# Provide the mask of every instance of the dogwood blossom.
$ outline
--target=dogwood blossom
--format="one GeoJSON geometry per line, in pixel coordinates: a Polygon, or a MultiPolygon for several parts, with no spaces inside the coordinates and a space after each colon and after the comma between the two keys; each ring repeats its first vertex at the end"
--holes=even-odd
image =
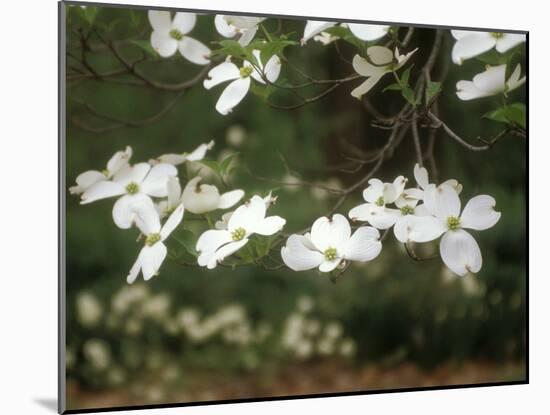
{"type": "Polygon", "coordinates": [[[457,40],[454,45],[452,51],[452,61],[460,66],[466,60],[472,58],[490,50],[494,47],[499,53],[503,53],[526,41],[526,36],[522,34],[515,34],[499,32],[486,32],[457,30],[451,30],[452,36],[457,40]]]}
{"type": "Polygon", "coordinates": [[[273,55],[265,65],[261,62],[259,50],[254,50],[253,53],[259,65],[260,72],[249,62],[245,60],[240,68],[230,61],[226,61],[211,69],[208,74],[208,78],[204,80],[203,84],[206,89],[210,89],[219,84],[226,82],[231,81],[221,94],[216,104],[216,109],[221,115],[226,115],[232,111],[235,106],[239,104],[249,91],[251,82],[251,78],[260,83],[265,84],[263,76],[270,82],[275,82],[279,77],[281,66],[281,61],[277,55],[273,55]]]}
{"type": "Polygon", "coordinates": [[[219,34],[227,38],[233,38],[237,36],[239,37],[238,41],[241,46],[248,46],[253,39],[258,29],[258,25],[266,18],[255,17],[224,15],[216,15],[214,20],[216,29],[219,34]]]}
{"type": "Polygon", "coordinates": [[[270,236],[281,230],[287,221],[279,216],[272,216],[266,217],[266,203],[262,198],[256,195],[251,200],[237,208],[229,220],[227,229],[223,230],[213,229],[205,231],[199,238],[196,245],[196,249],[199,253],[198,262],[199,266],[205,266],[209,269],[213,269],[228,256],[236,252],[248,243],[250,237],[255,234],[270,236]]]}
{"type": "Polygon", "coordinates": [[[320,21],[308,20],[304,28],[303,36],[300,44],[305,45],[309,39],[314,38],[316,41],[315,37],[330,28],[338,25],[349,28],[354,36],[364,41],[373,41],[384,37],[388,32],[391,26],[382,25],[350,23],[343,23],[320,21]]]}
{"type": "Polygon", "coordinates": [[[379,239],[380,235],[378,230],[369,226],[359,227],[352,236],[348,220],[342,214],[335,214],[332,218],[320,217],[313,223],[310,234],[301,235],[293,234],[287,240],[286,245],[281,250],[281,255],[285,264],[294,271],[300,271],[312,269],[317,267],[322,272],[330,272],[346,261],[353,261],[364,262],[369,261],[377,257],[381,251],[382,245],[379,239]]]}
{"type": "MultiPolygon", "coordinates": [[[[229,220],[233,214],[234,212],[235,211],[231,211],[224,213],[219,221],[216,221],[215,226],[216,229],[227,229],[228,227],[229,220]]],[[[267,196],[263,198],[264,202],[266,205],[266,209],[275,204],[278,198],[277,196],[272,196],[272,192],[270,192],[267,196]]]]}
{"type": "Polygon", "coordinates": [[[220,209],[226,209],[235,205],[244,195],[244,190],[238,189],[221,194],[215,185],[199,184],[203,177],[197,176],[189,181],[185,187],[181,196],[181,200],[184,204],[187,210],[196,214],[201,214],[220,209]]]}
{"type": "MultiPolygon", "coordinates": [[[[424,195],[423,191],[430,185],[428,172],[426,168],[422,167],[417,163],[416,163],[413,170],[414,176],[418,186],[422,192],[417,192],[415,193],[419,200],[423,199],[424,195]]],[[[451,187],[459,194],[461,193],[463,186],[457,180],[453,179],[448,179],[439,186],[446,185],[451,187]]]]}
{"type": "Polygon", "coordinates": [[[187,35],[192,31],[196,23],[196,14],[192,13],[176,12],[173,20],[169,11],[148,10],[148,15],[149,21],[153,29],[151,36],[151,46],[158,52],[161,57],[169,57],[175,54],[178,49],[182,56],[191,62],[200,65],[206,65],[210,62],[209,57],[211,52],[209,48],[199,41],[187,35]]]}
{"type": "Polygon", "coordinates": [[[160,163],[165,163],[174,165],[178,165],[182,164],[187,161],[198,161],[203,160],[207,152],[213,148],[215,144],[213,140],[209,141],[211,142],[201,144],[190,153],[184,152],[179,154],[171,153],[162,155],[155,159],[149,160],[149,163],[153,165],[160,163]]]}
{"type": "Polygon", "coordinates": [[[520,78],[521,74],[521,65],[517,65],[507,81],[505,80],[506,72],[506,64],[490,67],[483,72],[475,75],[472,81],[468,81],[462,80],[458,81],[456,85],[458,98],[465,101],[501,94],[505,94],[523,85],[526,81],[526,76],[520,78]]]}
{"type": "Polygon", "coordinates": [[[81,194],[93,185],[99,182],[109,180],[125,169],[129,167],[129,161],[132,155],[132,148],[128,145],[125,150],[116,152],[110,159],[108,162],[105,170],[101,171],[90,170],[80,174],[76,179],[76,186],[69,187],[69,192],[72,194],[81,194]]]}
{"type": "MultiPolygon", "coordinates": [[[[501,217],[501,213],[494,210],[496,203],[493,197],[486,195],[476,196],[469,200],[461,213],[461,203],[457,193],[453,188],[447,185],[441,185],[437,187],[431,183],[424,191],[424,205],[431,216],[425,216],[421,223],[411,223],[410,228],[424,236],[422,242],[433,240],[443,235],[440,244],[440,254],[443,261],[449,269],[461,276],[469,272],[476,273],[482,268],[482,255],[476,240],[464,229],[483,230],[488,229],[495,225],[501,217]]],[[[411,232],[410,239],[414,241],[414,236],[411,232]]]]}
{"type": "Polygon", "coordinates": [[[114,204],[112,213],[115,224],[122,229],[130,228],[137,218],[137,209],[143,210],[145,205],[154,212],[154,204],[150,197],[166,197],[168,192],[167,185],[169,177],[177,176],[177,171],[175,167],[171,165],[162,163],[152,167],[147,163],[138,163],[132,167],[125,169],[117,175],[110,181],[102,181],[95,184],[86,190],[81,197],[81,204],[87,204],[99,200],[112,197],[121,196],[114,204]]]}
{"type": "Polygon", "coordinates": [[[385,74],[397,71],[405,64],[416,51],[416,49],[405,55],[400,55],[397,47],[392,55],[392,50],[385,47],[379,46],[372,46],[367,49],[367,60],[359,55],[355,55],[352,62],[354,70],[360,75],[367,78],[365,81],[351,92],[352,97],[359,99],[371,89],[372,89],[385,74]]]}
{"type": "Polygon", "coordinates": [[[399,216],[397,210],[387,208],[386,205],[396,202],[403,192],[407,181],[402,175],[395,179],[393,183],[384,183],[378,179],[369,179],[369,185],[363,192],[363,199],[368,202],[352,208],[347,215],[354,221],[364,221],[368,222],[377,229],[387,229],[394,225],[399,216]]]}
{"type": "Polygon", "coordinates": [[[181,222],[184,214],[184,207],[181,203],[173,212],[162,227],[158,215],[149,215],[143,220],[138,222],[138,226],[145,237],[145,243],[139,254],[137,259],[131,268],[127,277],[127,282],[130,284],[134,282],[138,276],[141,270],[144,280],[148,280],[157,274],[167,254],[167,248],[164,242],[168,237],[181,222]]]}

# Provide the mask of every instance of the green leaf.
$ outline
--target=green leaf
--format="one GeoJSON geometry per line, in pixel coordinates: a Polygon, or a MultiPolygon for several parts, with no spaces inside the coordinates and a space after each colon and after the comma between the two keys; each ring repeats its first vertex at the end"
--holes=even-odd
{"type": "Polygon", "coordinates": [[[253,57],[251,52],[234,40],[228,39],[230,40],[223,40],[218,43],[222,47],[213,51],[212,50],[212,55],[227,55],[241,59],[245,59],[250,61],[255,62],[255,58],[253,57]]]}
{"type": "Polygon", "coordinates": [[[222,169],[220,164],[217,161],[204,159],[197,162],[209,168],[213,171],[219,176],[222,176],[222,169]]]}
{"type": "Polygon", "coordinates": [[[388,90],[400,91],[403,89],[401,85],[400,84],[396,82],[396,83],[391,84],[384,88],[382,92],[384,92],[388,90]]]}
{"type": "Polygon", "coordinates": [[[514,103],[489,112],[483,115],[484,118],[487,118],[497,122],[500,122],[513,125],[516,124],[524,128],[526,127],[526,106],[522,103],[514,103]]]}
{"type": "Polygon", "coordinates": [[[273,55],[281,55],[286,47],[293,45],[297,45],[299,42],[288,40],[283,40],[277,39],[263,44],[260,49],[260,58],[262,63],[266,64],[273,55]]]}
{"type": "Polygon", "coordinates": [[[414,95],[414,91],[409,87],[407,85],[402,91],[402,95],[412,106],[416,106],[417,105],[417,101],[414,95]]]}
{"type": "Polygon", "coordinates": [[[402,87],[406,87],[409,85],[409,81],[410,73],[412,66],[410,66],[405,70],[404,70],[401,76],[400,81],[402,87]]]}
{"type": "Polygon", "coordinates": [[[225,176],[229,173],[232,163],[238,155],[240,153],[236,152],[235,152],[224,158],[220,165],[221,173],[224,177],[225,176]]]}
{"type": "Polygon", "coordinates": [[[152,47],[150,41],[146,40],[130,40],[130,42],[134,45],[138,47],[143,51],[147,53],[149,56],[153,57],[157,57],[159,56],[155,49],[152,47]]]}
{"type": "Polygon", "coordinates": [[[195,248],[197,240],[196,236],[192,232],[188,230],[183,229],[179,229],[173,232],[171,236],[190,254],[195,257],[198,257],[198,254],[195,248]]]}
{"type": "Polygon", "coordinates": [[[432,82],[430,81],[427,86],[426,89],[426,99],[427,103],[431,102],[432,98],[434,98],[441,90],[441,82],[432,82]]]}

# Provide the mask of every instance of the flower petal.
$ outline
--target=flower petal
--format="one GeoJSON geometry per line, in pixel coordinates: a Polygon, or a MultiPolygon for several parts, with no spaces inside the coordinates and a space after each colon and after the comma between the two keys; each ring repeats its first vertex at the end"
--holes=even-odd
{"type": "Polygon", "coordinates": [[[494,210],[496,203],[495,199],[493,197],[486,195],[478,195],[469,200],[464,209],[460,218],[461,225],[462,227],[476,230],[484,230],[493,227],[499,220],[501,216],[501,213],[494,210]]]}
{"type": "Polygon", "coordinates": [[[281,63],[280,59],[277,55],[273,55],[268,61],[264,68],[264,73],[266,77],[270,82],[274,82],[278,79],[281,69],[281,63]]]}
{"type": "Polygon", "coordinates": [[[240,78],[240,72],[238,67],[234,64],[230,62],[223,62],[216,66],[209,71],[207,78],[203,81],[203,85],[206,89],[210,89],[215,86],[221,83],[240,78]]]}
{"type": "Polygon", "coordinates": [[[226,115],[232,111],[234,107],[238,105],[246,95],[250,87],[250,76],[245,78],[240,78],[233,81],[228,85],[222,93],[217,102],[216,106],[216,110],[222,115],[226,115]]]}
{"type": "Polygon", "coordinates": [[[139,272],[141,268],[141,264],[139,258],[139,254],[138,257],[131,268],[127,277],[127,284],[131,284],[135,281],[138,276],[139,272]]]}
{"type": "Polygon", "coordinates": [[[526,36],[522,34],[503,33],[501,37],[497,39],[496,44],[496,50],[500,53],[504,53],[516,46],[526,41],[526,36]]]}
{"type": "Polygon", "coordinates": [[[319,251],[323,252],[329,248],[334,248],[338,251],[338,255],[342,255],[344,250],[351,235],[351,229],[348,221],[342,214],[334,214],[331,221],[326,217],[319,218],[313,223],[311,231],[311,241],[319,251]]]}
{"type": "Polygon", "coordinates": [[[238,41],[239,44],[244,47],[248,46],[253,39],[259,27],[255,26],[248,29],[244,29],[238,41]]]}
{"type": "Polygon", "coordinates": [[[395,224],[394,229],[394,234],[397,240],[403,243],[412,242],[422,243],[431,241],[436,239],[447,230],[443,222],[432,216],[425,216],[407,215],[399,218],[395,224]]]}
{"type": "Polygon", "coordinates": [[[456,87],[456,91],[458,98],[464,101],[467,101],[484,97],[492,95],[485,91],[479,90],[472,81],[461,80],[457,82],[456,87]]]}
{"type": "Polygon", "coordinates": [[[505,87],[505,80],[506,64],[490,67],[485,71],[474,76],[473,81],[474,85],[481,91],[485,92],[491,95],[497,94],[504,91],[505,87]]]}
{"type": "Polygon", "coordinates": [[[364,200],[371,203],[375,203],[380,197],[384,197],[385,188],[384,184],[381,180],[377,179],[370,179],[368,182],[369,186],[363,191],[363,196],[364,200]]]}
{"type": "Polygon", "coordinates": [[[218,209],[220,196],[216,186],[204,184],[199,185],[199,182],[203,179],[199,176],[197,176],[190,180],[185,187],[182,194],[182,201],[186,210],[196,214],[200,214],[209,212],[218,209]]]}
{"type": "Polygon", "coordinates": [[[178,41],[170,36],[168,32],[156,30],[151,33],[151,45],[156,52],[162,57],[166,58],[174,55],[178,48],[178,41]]]}
{"type": "Polygon", "coordinates": [[[221,209],[225,209],[229,208],[233,206],[241,200],[245,193],[242,189],[235,189],[237,190],[230,191],[222,194],[219,199],[218,208],[221,209]]]}
{"type": "Polygon", "coordinates": [[[209,56],[210,58],[211,51],[208,47],[201,42],[195,39],[188,36],[185,36],[178,44],[178,49],[182,56],[189,61],[198,65],[206,65],[210,63],[209,56]]]}
{"type": "Polygon", "coordinates": [[[254,229],[254,233],[261,235],[268,236],[272,235],[279,231],[283,228],[287,221],[283,218],[278,216],[270,216],[261,221],[257,223],[254,229]]]}
{"type": "Polygon", "coordinates": [[[167,185],[169,178],[177,176],[177,169],[173,165],[165,163],[161,163],[152,167],[149,173],[140,185],[140,190],[149,195],[155,197],[166,197],[168,193],[168,189],[167,185]]]}
{"type": "Polygon", "coordinates": [[[348,26],[353,35],[360,39],[364,41],[373,41],[381,38],[385,36],[388,32],[390,26],[382,25],[363,24],[349,23],[348,26]]]}
{"type": "Polygon", "coordinates": [[[93,185],[84,192],[81,197],[81,204],[87,204],[99,200],[107,198],[121,195],[125,193],[124,187],[118,183],[109,181],[102,181],[93,185]]]}
{"type": "Polygon", "coordinates": [[[76,186],[69,187],[69,192],[72,194],[81,194],[93,185],[99,182],[107,180],[104,174],[98,171],[91,170],[81,173],[76,179],[76,186]]]}
{"type": "Polygon", "coordinates": [[[184,208],[183,204],[179,204],[169,217],[165,223],[162,227],[160,231],[161,239],[163,241],[168,237],[181,222],[183,218],[184,212],[184,208]]]}
{"type": "Polygon", "coordinates": [[[461,65],[463,61],[479,55],[489,50],[495,46],[496,40],[489,32],[472,32],[468,35],[466,35],[457,40],[452,49],[452,59],[455,64],[461,65]]]}
{"type": "Polygon", "coordinates": [[[125,169],[115,176],[113,181],[125,187],[130,183],[135,183],[139,185],[141,184],[149,172],[152,167],[147,163],[139,163],[129,168],[125,169]]]}
{"type": "Polygon", "coordinates": [[[402,216],[400,210],[391,209],[381,206],[371,205],[367,221],[373,226],[378,229],[387,229],[394,225],[397,220],[402,216]]]}
{"type": "Polygon", "coordinates": [[[482,256],[478,245],[474,238],[467,232],[462,229],[454,231],[449,231],[444,234],[440,244],[440,254],[443,261],[447,267],[460,276],[465,276],[468,272],[477,273],[481,269],[482,263],[482,256]]]}
{"type": "Polygon", "coordinates": [[[372,227],[365,226],[358,228],[348,241],[347,245],[344,252],[344,258],[348,260],[364,262],[369,261],[378,256],[382,248],[382,244],[379,239],[380,235],[379,231],[372,227]]]}
{"type": "Polygon", "coordinates": [[[228,38],[234,37],[238,32],[237,28],[233,26],[228,23],[225,17],[225,15],[216,15],[214,21],[216,29],[221,36],[228,38]]]}
{"type": "Polygon", "coordinates": [[[367,77],[380,77],[385,73],[385,69],[374,65],[368,61],[364,58],[357,54],[353,58],[352,64],[355,71],[360,75],[367,77]]]}
{"type": "Polygon", "coordinates": [[[377,66],[385,66],[391,64],[393,60],[394,56],[390,49],[382,46],[372,46],[367,49],[368,60],[377,66]]]}
{"type": "Polygon", "coordinates": [[[146,281],[150,279],[155,275],[156,275],[165,258],[167,253],[167,248],[162,242],[158,242],[151,246],[144,246],[141,251],[138,259],[141,264],[141,268],[143,276],[146,281]]]}
{"type": "Polygon", "coordinates": [[[169,32],[171,27],[172,22],[170,12],[168,11],[152,10],[148,10],[148,19],[150,23],[154,30],[169,32]]]}
{"type": "Polygon", "coordinates": [[[210,142],[200,144],[199,146],[186,156],[186,160],[193,161],[198,161],[202,160],[205,156],[207,151],[212,149],[215,143],[212,139],[210,142]]]}
{"type": "Polygon", "coordinates": [[[281,256],[285,264],[291,269],[295,271],[300,271],[312,269],[319,266],[324,260],[324,256],[320,252],[310,249],[311,245],[310,241],[306,236],[293,234],[288,238],[285,246],[281,250],[281,256]]]}
{"type": "Polygon", "coordinates": [[[459,217],[461,204],[457,193],[452,187],[445,185],[441,185],[437,187],[433,184],[431,184],[425,189],[424,196],[424,204],[428,210],[435,216],[441,219],[445,220],[449,217],[459,217]]]}
{"type": "Polygon", "coordinates": [[[420,188],[423,189],[427,187],[429,183],[429,178],[427,168],[421,167],[417,162],[414,167],[414,176],[417,183],[420,188]]]}
{"type": "Polygon", "coordinates": [[[318,268],[320,272],[330,272],[334,270],[341,262],[343,258],[337,258],[333,260],[325,260],[320,264],[318,268]]]}
{"type": "Polygon", "coordinates": [[[222,246],[232,241],[231,233],[226,230],[208,230],[201,234],[196,244],[196,249],[200,254],[198,260],[199,266],[206,266],[207,263],[210,256],[222,246]]]}
{"type": "Polygon", "coordinates": [[[371,90],[381,78],[380,76],[372,76],[368,78],[365,81],[357,87],[351,91],[351,96],[357,99],[362,99],[360,98],[371,90]]]}
{"type": "Polygon", "coordinates": [[[118,173],[119,171],[128,166],[128,163],[132,155],[132,148],[128,145],[125,150],[116,152],[110,159],[107,164],[108,177],[111,177],[118,173]]]}
{"type": "Polygon", "coordinates": [[[519,63],[515,68],[513,72],[510,76],[510,77],[506,83],[507,91],[505,92],[509,92],[517,88],[522,85],[526,82],[526,76],[520,79],[521,73],[521,66],[519,63]]]}
{"type": "Polygon", "coordinates": [[[228,223],[229,232],[239,228],[244,228],[248,233],[255,232],[256,225],[265,219],[266,207],[263,199],[258,196],[253,196],[251,200],[237,208],[231,217],[228,223]]]}
{"type": "Polygon", "coordinates": [[[176,29],[184,35],[190,32],[194,27],[196,23],[196,13],[176,12],[176,13],[172,22],[172,29],[176,29]]]}
{"type": "Polygon", "coordinates": [[[303,36],[301,40],[302,46],[310,39],[314,36],[327,29],[336,25],[336,23],[334,22],[308,20],[306,23],[303,36]]]}
{"type": "Polygon", "coordinates": [[[180,183],[178,177],[169,177],[167,184],[167,206],[170,210],[174,208],[180,203],[182,192],[180,183]]]}
{"type": "Polygon", "coordinates": [[[160,231],[160,221],[157,212],[151,199],[146,195],[142,193],[132,195],[127,194],[118,199],[113,206],[112,214],[115,225],[122,229],[129,229],[137,220],[137,215],[141,213],[142,219],[139,224],[140,230],[146,235],[160,231]]]}
{"type": "Polygon", "coordinates": [[[218,263],[222,262],[225,258],[231,255],[236,252],[250,241],[246,238],[239,241],[229,243],[223,246],[214,253],[210,258],[207,265],[207,269],[212,269],[216,267],[218,263]]]}
{"type": "Polygon", "coordinates": [[[372,209],[373,205],[372,203],[364,203],[353,208],[349,211],[348,216],[352,221],[367,221],[370,217],[370,213],[372,209]]]}

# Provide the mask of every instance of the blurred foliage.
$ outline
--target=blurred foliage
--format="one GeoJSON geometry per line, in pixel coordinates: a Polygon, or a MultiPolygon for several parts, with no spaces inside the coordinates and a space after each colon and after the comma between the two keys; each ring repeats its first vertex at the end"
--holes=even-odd
{"type": "MultiPolygon", "coordinates": [[[[112,199],[81,207],[76,197],[67,196],[67,341],[69,378],[88,390],[131,384],[131,380],[162,367],[185,384],[206,370],[215,377],[222,373],[256,372],[263,377],[300,359],[314,363],[324,356],[297,352],[284,347],[286,327],[300,301],[315,300],[307,316],[322,325],[336,322],[353,346],[347,355],[334,354],[349,371],[371,365],[392,366],[406,361],[430,369],[449,361],[485,360],[495,362],[524,359],[526,328],[526,141],[515,137],[504,138],[488,152],[470,152],[440,133],[435,146],[440,179],[455,178],[464,184],[462,202],[479,193],[494,195],[503,218],[492,230],[476,234],[485,260],[481,272],[474,277],[460,278],[448,272],[439,259],[414,263],[391,237],[386,239],[381,257],[365,265],[354,265],[335,283],[315,272],[268,271],[252,266],[212,271],[165,262],[160,275],[133,288],[148,293],[124,312],[115,311],[121,294],[128,291],[125,277],[139,250],[136,232],[118,230],[111,220],[112,199]],[[193,310],[205,319],[233,306],[244,316],[240,324],[198,342],[186,333],[180,321],[182,312],[193,310]],[[225,337],[238,330],[248,331],[250,343],[231,342],[225,337]],[[263,326],[270,332],[261,342],[251,340],[263,326]]],[[[280,200],[270,211],[287,219],[286,232],[302,229],[330,209],[335,200],[323,190],[271,184],[259,176],[287,181],[295,177],[342,187],[357,180],[361,174],[338,171],[350,143],[368,152],[385,142],[387,132],[369,127],[371,120],[349,93],[353,85],[345,85],[326,98],[294,111],[278,111],[263,104],[261,96],[249,95],[230,116],[220,116],[214,109],[220,88],[207,92],[200,84],[183,94],[173,109],[158,122],[136,128],[121,128],[96,134],[82,130],[69,120],[88,116],[82,102],[115,117],[138,119],[154,114],[175,95],[152,89],[91,80],[76,84],[67,91],[67,184],[72,184],[79,173],[88,169],[101,169],[112,154],[130,144],[134,150],[133,161],[144,161],[167,152],[188,151],[213,138],[217,145],[207,158],[220,160],[237,151],[237,169],[229,176],[230,187],[244,188],[249,194],[273,190],[280,200]]],[[[500,106],[497,97],[462,103],[455,95],[455,81],[470,78],[485,64],[473,58],[460,67],[450,64],[451,36],[446,35],[440,66],[450,65],[448,80],[429,89],[439,96],[441,118],[464,137],[493,137],[502,127],[495,119],[514,115],[492,113],[493,120],[481,117],[500,106]]],[[[145,10],[104,8],[97,12],[76,8],[68,27],[78,27],[77,18],[98,26],[112,39],[139,38],[135,53],[147,48],[150,31],[145,10]]],[[[311,41],[307,48],[286,45],[283,53],[296,66],[318,78],[334,78],[349,74],[350,68],[334,49],[311,41]]],[[[377,176],[388,182],[401,173],[411,177],[415,158],[412,137],[408,136],[377,176]]],[[[178,57],[144,65],[158,79],[177,82],[192,77],[201,69],[178,57]]],[[[398,92],[384,89],[392,79],[369,92],[377,106],[389,114],[404,103],[398,92]]],[[[201,15],[192,35],[204,41],[220,39],[213,29],[213,16],[201,15]]],[[[107,70],[117,66],[113,58],[104,52],[89,55],[91,65],[107,70]]],[[[302,20],[284,20],[284,32],[295,42],[303,29],[302,20]]],[[[433,37],[433,29],[416,29],[419,56],[424,53],[422,45],[433,37]]],[[[78,31],[67,30],[69,51],[78,51],[78,31]]],[[[362,200],[360,191],[339,210],[345,212],[362,200]]],[[[198,222],[184,220],[186,230],[199,233],[198,222]]],[[[227,188],[202,166],[201,173],[222,188],[227,188]]],[[[416,248],[429,255],[438,248],[429,244],[416,248]]],[[[341,44],[341,54],[354,50],[352,44],[341,44]]],[[[521,101],[523,92],[515,91],[511,102],[521,101]]],[[[282,79],[293,76],[283,65],[282,79]]],[[[409,76],[416,77],[419,69],[414,66],[409,76]]]]}

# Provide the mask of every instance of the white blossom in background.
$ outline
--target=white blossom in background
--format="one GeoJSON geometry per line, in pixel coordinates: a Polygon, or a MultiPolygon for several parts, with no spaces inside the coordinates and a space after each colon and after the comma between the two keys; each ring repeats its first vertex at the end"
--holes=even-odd
{"type": "Polygon", "coordinates": [[[266,217],[266,204],[263,198],[256,195],[251,200],[237,208],[229,219],[227,229],[221,230],[206,230],[199,238],[196,245],[196,249],[199,253],[198,262],[199,266],[205,266],[209,269],[213,269],[228,256],[236,252],[248,243],[250,237],[255,234],[266,236],[270,236],[281,230],[286,223],[285,219],[278,216],[272,216],[266,217]]]}
{"type": "Polygon", "coordinates": [[[211,53],[210,49],[201,42],[187,35],[192,31],[196,23],[196,14],[192,13],[176,12],[173,20],[169,11],[148,10],[148,15],[149,21],[153,29],[151,36],[151,46],[158,52],[161,57],[169,57],[174,55],[178,49],[180,53],[186,60],[199,65],[206,65],[210,63],[209,57],[211,53]]]}
{"type": "Polygon", "coordinates": [[[526,41],[526,36],[523,34],[517,34],[498,32],[487,32],[456,30],[451,30],[451,34],[456,40],[452,50],[452,59],[454,63],[460,65],[466,60],[477,56],[494,48],[500,53],[504,53],[516,46],[526,41]]]}
{"type": "Polygon", "coordinates": [[[508,80],[505,79],[506,73],[506,64],[496,66],[489,67],[483,72],[475,75],[472,81],[461,80],[457,82],[456,86],[458,99],[465,101],[501,94],[505,94],[523,85],[526,81],[526,76],[521,78],[521,67],[518,63],[508,80]]]}
{"type": "Polygon", "coordinates": [[[281,68],[281,63],[280,59],[277,55],[273,55],[265,65],[261,62],[259,50],[253,50],[253,53],[258,63],[260,71],[253,67],[251,63],[245,60],[240,68],[230,61],[226,61],[213,68],[209,71],[207,79],[202,83],[207,90],[222,83],[231,81],[224,90],[220,96],[216,104],[216,109],[221,115],[226,115],[232,111],[234,107],[239,104],[249,91],[252,77],[257,82],[265,85],[264,76],[270,82],[274,82],[278,79],[281,68]]]}
{"type": "Polygon", "coordinates": [[[377,229],[387,229],[394,225],[399,216],[398,210],[386,208],[386,205],[396,202],[403,192],[407,181],[403,176],[399,176],[391,183],[384,183],[378,179],[369,179],[369,185],[363,192],[363,198],[367,202],[351,209],[348,214],[349,218],[354,221],[364,221],[368,222],[377,229]]]}
{"type": "Polygon", "coordinates": [[[384,25],[369,24],[349,23],[343,23],[309,20],[308,20],[304,28],[303,36],[300,44],[305,45],[308,40],[312,39],[319,41],[325,45],[337,39],[336,37],[332,38],[330,34],[326,33],[325,31],[330,28],[338,25],[349,28],[354,36],[364,41],[372,41],[377,40],[383,37],[388,33],[390,26],[384,25]],[[321,38],[315,38],[321,33],[321,38]]]}
{"type": "Polygon", "coordinates": [[[90,170],[80,174],[76,179],[76,186],[69,187],[69,192],[72,194],[81,194],[93,185],[99,182],[109,180],[122,171],[129,167],[129,162],[132,155],[132,148],[128,145],[125,150],[116,152],[110,159],[108,162],[105,170],[101,171],[90,170]]]}
{"type": "Polygon", "coordinates": [[[87,204],[98,200],[112,197],[121,196],[114,204],[112,213],[115,224],[122,229],[128,229],[142,218],[156,213],[151,197],[166,197],[168,192],[167,185],[169,177],[177,176],[177,171],[174,166],[167,164],[158,164],[152,167],[147,163],[139,163],[126,169],[114,177],[112,181],[104,181],[96,183],[84,192],[81,197],[81,204],[87,204]]]}
{"type": "Polygon", "coordinates": [[[424,205],[431,216],[426,216],[427,220],[419,224],[410,224],[419,228],[418,231],[424,235],[432,234],[430,238],[425,239],[434,240],[443,235],[440,244],[440,255],[446,266],[458,275],[463,276],[470,272],[475,274],[482,268],[482,256],[477,241],[464,229],[481,230],[488,229],[495,225],[501,217],[501,213],[494,210],[496,203],[493,197],[486,195],[476,196],[469,200],[461,213],[461,203],[457,193],[452,187],[445,185],[437,187],[431,183],[424,191],[424,205]]]}
{"type": "Polygon", "coordinates": [[[244,191],[240,189],[233,190],[220,195],[219,191],[215,185],[200,184],[202,177],[198,176],[189,181],[185,187],[181,196],[181,201],[184,203],[186,210],[196,214],[201,214],[213,211],[219,209],[227,209],[235,205],[244,195],[244,191]]]}
{"type": "Polygon", "coordinates": [[[78,294],[76,301],[76,312],[78,320],[84,327],[93,327],[98,325],[103,315],[103,308],[96,296],[89,292],[82,292],[78,294]]]}
{"type": "Polygon", "coordinates": [[[389,73],[394,72],[401,68],[410,58],[415,53],[417,49],[414,50],[405,55],[401,55],[396,47],[394,53],[388,48],[380,46],[372,46],[367,49],[367,60],[359,55],[355,55],[352,62],[354,70],[360,75],[367,78],[365,81],[351,92],[352,97],[359,99],[377,84],[383,76],[389,73]]]}
{"type": "Polygon", "coordinates": [[[131,268],[127,277],[127,282],[130,284],[134,282],[138,276],[141,270],[144,280],[148,280],[157,274],[167,254],[167,249],[165,244],[163,243],[174,230],[182,221],[184,213],[184,207],[181,203],[169,217],[162,227],[158,216],[150,216],[145,220],[138,222],[141,231],[145,237],[145,243],[139,254],[137,259],[131,268]]]}
{"type": "Polygon", "coordinates": [[[179,154],[173,153],[165,154],[158,157],[158,158],[149,160],[149,163],[152,165],[163,163],[171,164],[176,166],[184,163],[188,161],[192,162],[197,161],[203,160],[207,152],[213,148],[215,144],[213,139],[210,142],[201,144],[190,153],[184,152],[179,154]]]}
{"type": "Polygon", "coordinates": [[[348,220],[342,214],[335,214],[331,219],[324,217],[318,218],[312,225],[311,234],[300,235],[294,234],[287,239],[286,245],[281,250],[281,255],[285,264],[294,271],[302,271],[317,268],[322,272],[329,272],[333,270],[345,261],[355,261],[364,262],[372,260],[379,255],[382,247],[379,231],[374,228],[366,226],[358,228],[352,236],[348,220]]]}
{"type": "Polygon", "coordinates": [[[241,46],[248,46],[253,39],[258,29],[258,25],[266,18],[255,17],[224,15],[216,15],[214,20],[216,29],[221,36],[228,38],[238,37],[238,41],[241,46]]]}

